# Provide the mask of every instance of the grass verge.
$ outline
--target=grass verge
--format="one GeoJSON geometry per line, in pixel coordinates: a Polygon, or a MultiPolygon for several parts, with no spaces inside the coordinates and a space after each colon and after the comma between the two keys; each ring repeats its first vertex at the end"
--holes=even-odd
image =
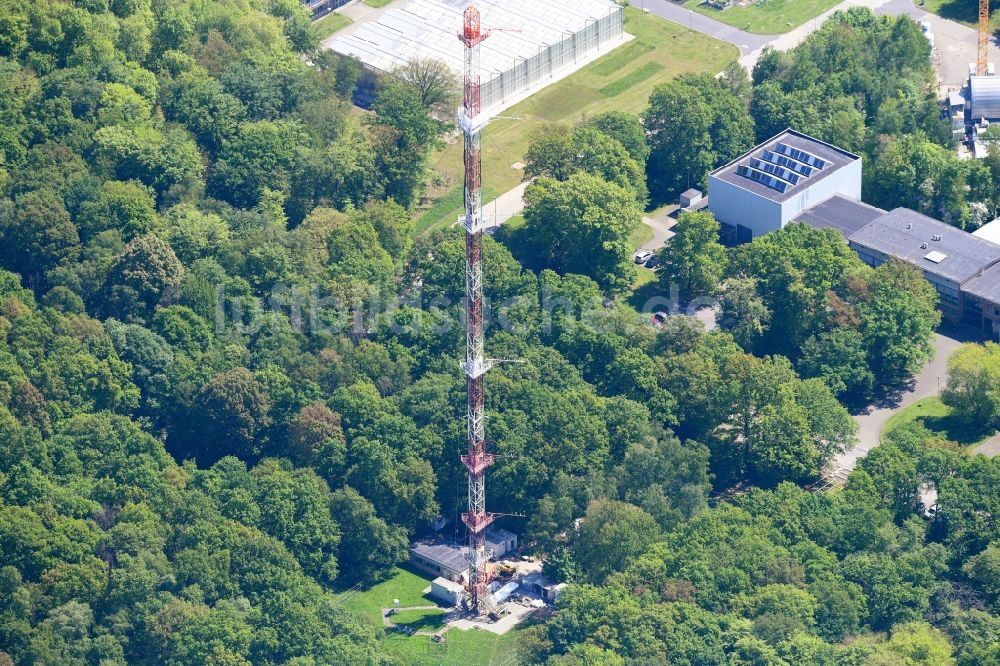
{"type": "Polygon", "coordinates": [[[706,4],[702,4],[702,0],[686,0],[684,7],[745,31],[757,34],[779,34],[787,32],[812,19],[838,4],[842,0],[760,0],[745,7],[733,6],[723,10],[714,9],[706,4]]]}
{"type": "Polygon", "coordinates": [[[895,414],[886,422],[881,434],[883,438],[897,428],[913,422],[919,423],[938,436],[964,446],[974,446],[991,437],[995,431],[972,427],[955,417],[950,407],[946,405],[937,397],[930,397],[919,400],[895,414]]]}
{"type": "Polygon", "coordinates": [[[389,4],[394,0],[363,0],[363,4],[372,7],[376,8],[380,8],[389,4]]]}
{"type": "MultiPolygon", "coordinates": [[[[978,3],[962,0],[926,0],[922,3],[916,3],[920,8],[944,18],[958,22],[972,28],[978,28],[978,3]]],[[[990,28],[994,34],[1000,28],[1000,12],[996,11],[998,4],[994,1],[991,5],[990,28]]]]}
{"type": "Polygon", "coordinates": [[[652,240],[654,235],[653,229],[645,224],[641,223],[630,236],[630,243],[633,248],[638,248],[652,240]]]}
{"type": "Polygon", "coordinates": [[[310,24],[309,31],[316,39],[322,40],[335,33],[353,22],[350,18],[336,12],[332,12],[310,24]]]}
{"type": "MultiPolygon", "coordinates": [[[[693,72],[717,73],[740,54],[735,47],[654,15],[630,7],[625,10],[625,28],[635,39],[502,113],[505,118],[493,121],[484,133],[483,181],[494,194],[483,198],[489,202],[496,194],[510,190],[521,181],[524,172],[511,168],[512,164],[522,160],[534,131],[547,123],[556,122],[572,124],[588,116],[611,110],[639,113],[643,111],[654,88],[682,73],[693,72]]],[[[435,168],[451,177],[455,185],[417,219],[417,234],[449,225],[461,210],[461,189],[463,161],[461,141],[447,146],[433,157],[435,168]],[[446,206],[443,199],[448,199],[454,205],[446,206]]]]}

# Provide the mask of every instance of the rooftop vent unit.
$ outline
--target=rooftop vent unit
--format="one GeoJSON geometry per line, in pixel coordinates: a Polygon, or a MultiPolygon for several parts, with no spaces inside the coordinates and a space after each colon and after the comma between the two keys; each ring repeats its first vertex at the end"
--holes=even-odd
{"type": "Polygon", "coordinates": [[[944,238],[940,235],[933,235],[931,239],[933,241],[942,241],[942,238],[944,238]]]}
{"type": "Polygon", "coordinates": [[[928,249],[929,245],[925,242],[921,244],[921,249],[928,249]]]}
{"type": "Polygon", "coordinates": [[[933,251],[929,253],[923,258],[933,263],[939,264],[946,259],[948,255],[937,251],[933,251]]]}

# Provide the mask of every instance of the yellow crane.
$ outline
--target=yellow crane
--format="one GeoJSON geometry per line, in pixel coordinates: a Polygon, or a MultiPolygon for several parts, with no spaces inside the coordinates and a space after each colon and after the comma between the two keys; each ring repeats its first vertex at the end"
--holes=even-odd
{"type": "Polygon", "coordinates": [[[988,46],[989,18],[989,0],[979,0],[979,21],[978,44],[978,55],[976,72],[978,76],[985,76],[987,72],[988,46]]]}

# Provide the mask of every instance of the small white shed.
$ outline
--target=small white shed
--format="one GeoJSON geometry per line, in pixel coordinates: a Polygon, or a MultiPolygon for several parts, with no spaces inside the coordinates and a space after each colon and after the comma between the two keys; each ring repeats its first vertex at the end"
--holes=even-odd
{"type": "Polygon", "coordinates": [[[442,577],[438,577],[432,581],[431,590],[431,596],[438,600],[451,606],[458,606],[464,598],[465,592],[464,586],[458,583],[454,582],[442,577]]]}

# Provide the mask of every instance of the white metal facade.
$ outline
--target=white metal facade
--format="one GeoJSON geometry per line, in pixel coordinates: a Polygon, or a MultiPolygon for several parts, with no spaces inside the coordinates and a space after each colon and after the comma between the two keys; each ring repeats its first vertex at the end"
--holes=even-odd
{"type": "Polygon", "coordinates": [[[1000,119],[1000,77],[994,76],[970,76],[971,117],[975,120],[983,119],[994,120],[1000,119]]]}
{"type": "Polygon", "coordinates": [[[719,221],[734,227],[741,226],[750,229],[755,237],[780,229],[797,218],[806,210],[838,194],[857,200],[861,200],[862,160],[857,160],[838,169],[822,180],[806,185],[786,200],[779,202],[711,175],[708,182],[709,198],[709,208],[719,221]]]}
{"type": "Polygon", "coordinates": [[[525,91],[536,87],[599,50],[623,39],[623,8],[610,0],[419,0],[412,0],[402,7],[389,10],[377,21],[364,24],[350,34],[334,38],[328,46],[335,52],[356,57],[371,71],[388,72],[414,58],[434,58],[445,62],[460,77],[463,67],[463,47],[457,36],[462,24],[462,11],[472,3],[481,11],[483,28],[498,29],[481,45],[482,105],[484,109],[499,109],[525,91]]]}

